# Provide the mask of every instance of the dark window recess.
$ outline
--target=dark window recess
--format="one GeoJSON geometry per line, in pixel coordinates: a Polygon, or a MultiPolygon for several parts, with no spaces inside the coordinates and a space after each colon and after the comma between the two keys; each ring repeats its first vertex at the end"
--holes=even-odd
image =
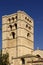
{"type": "Polygon", "coordinates": [[[12,20],[14,20],[14,17],[12,17],[12,20]]]}
{"type": "Polygon", "coordinates": [[[32,23],[31,20],[29,20],[26,16],[25,18],[26,20],[32,23]]]}
{"type": "Polygon", "coordinates": [[[28,19],[27,19],[28,21],[30,20],[28,19]]]}
{"type": "Polygon", "coordinates": [[[27,27],[28,27],[27,23],[26,26],[27,27]]]}
{"type": "Polygon", "coordinates": [[[27,27],[31,30],[31,28],[27,23],[26,26],[27,27]]]}
{"type": "Polygon", "coordinates": [[[35,55],[39,58],[40,58],[40,55],[35,55]]]}
{"type": "Polygon", "coordinates": [[[24,18],[27,19],[27,17],[24,18]]]}
{"type": "Polygon", "coordinates": [[[9,21],[11,21],[10,17],[8,20],[9,21]]]}
{"type": "Polygon", "coordinates": [[[33,23],[30,21],[29,21],[29,22],[33,23]]]}
{"type": "Polygon", "coordinates": [[[30,36],[29,32],[28,34],[27,32],[27,37],[30,36]]]}
{"type": "Polygon", "coordinates": [[[17,19],[17,15],[15,18],[17,19]]]}
{"type": "Polygon", "coordinates": [[[12,31],[12,25],[9,25],[9,26],[12,31]]]}
{"type": "Polygon", "coordinates": [[[15,39],[15,32],[12,32],[13,39],[15,39]]]}
{"type": "Polygon", "coordinates": [[[23,58],[21,58],[22,62],[22,64],[25,64],[25,59],[23,58]]]}
{"type": "Polygon", "coordinates": [[[30,29],[31,31],[31,27],[27,27],[30,29]]]}
{"type": "Polygon", "coordinates": [[[29,21],[29,20],[26,16],[25,19],[29,21]]]}
{"type": "Polygon", "coordinates": [[[14,24],[16,29],[17,29],[17,24],[16,23],[14,24]]]}

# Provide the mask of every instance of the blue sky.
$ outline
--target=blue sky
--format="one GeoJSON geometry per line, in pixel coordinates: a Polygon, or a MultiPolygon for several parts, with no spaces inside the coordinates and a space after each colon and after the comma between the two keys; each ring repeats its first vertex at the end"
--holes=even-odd
{"type": "MultiPolygon", "coordinates": [[[[0,28],[2,28],[2,16],[5,15],[14,13],[19,10],[23,10],[24,11],[31,16],[34,20],[34,47],[36,50],[38,46],[40,49],[43,49],[43,0],[0,0],[0,28]]],[[[0,48],[1,50],[2,40],[2,31],[0,29],[0,48]]]]}

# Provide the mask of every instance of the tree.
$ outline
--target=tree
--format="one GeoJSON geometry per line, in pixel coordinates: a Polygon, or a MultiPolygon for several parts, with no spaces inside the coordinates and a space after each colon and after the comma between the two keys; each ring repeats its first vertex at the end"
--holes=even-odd
{"type": "Polygon", "coordinates": [[[2,52],[0,55],[0,65],[10,65],[9,62],[9,54],[7,53],[2,55],[2,52]]]}

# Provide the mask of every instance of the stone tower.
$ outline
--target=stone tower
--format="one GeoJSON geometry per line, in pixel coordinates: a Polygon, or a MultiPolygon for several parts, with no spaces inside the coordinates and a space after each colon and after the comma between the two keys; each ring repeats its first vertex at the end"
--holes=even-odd
{"type": "MultiPolygon", "coordinates": [[[[12,57],[16,58],[14,57],[19,57],[27,54],[31,54],[32,50],[33,52],[34,46],[34,23],[32,18],[23,11],[17,11],[17,13],[12,14],[3,16],[2,19],[2,50],[3,48],[2,53],[9,53],[9,57],[10,63],[13,62],[12,59],[12,57]]],[[[16,63],[16,65],[17,65],[17,64],[16,63]]]]}

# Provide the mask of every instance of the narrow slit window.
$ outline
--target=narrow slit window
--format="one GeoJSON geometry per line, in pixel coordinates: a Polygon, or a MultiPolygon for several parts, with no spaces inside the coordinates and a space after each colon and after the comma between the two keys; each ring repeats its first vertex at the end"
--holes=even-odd
{"type": "Polygon", "coordinates": [[[28,19],[27,19],[28,21],[30,20],[28,19]]]}
{"type": "Polygon", "coordinates": [[[12,32],[13,39],[15,39],[15,32],[12,32]]]}
{"type": "Polygon", "coordinates": [[[27,19],[27,17],[24,18],[27,19]]]}
{"type": "Polygon", "coordinates": [[[17,23],[14,24],[16,29],[17,29],[17,23]]]}
{"type": "Polygon", "coordinates": [[[39,55],[35,55],[39,58],[42,56],[39,55]]]}
{"type": "Polygon", "coordinates": [[[26,27],[28,27],[28,24],[26,24],[26,27]]]}
{"type": "Polygon", "coordinates": [[[31,30],[31,29],[30,25],[28,28],[31,30]]]}
{"type": "Polygon", "coordinates": [[[30,29],[31,31],[31,26],[27,24],[26,23],[26,28],[30,29]]]}
{"type": "Polygon", "coordinates": [[[17,15],[15,18],[17,19],[17,15]]]}
{"type": "Polygon", "coordinates": [[[14,21],[14,17],[12,17],[13,22],[14,21]]]}
{"type": "Polygon", "coordinates": [[[30,37],[30,33],[27,33],[27,37],[30,37]]]}
{"type": "Polygon", "coordinates": [[[10,22],[11,20],[9,17],[8,21],[10,22]]]}
{"type": "Polygon", "coordinates": [[[9,26],[12,31],[12,25],[9,25],[9,26]]]}
{"type": "Polygon", "coordinates": [[[23,58],[21,58],[22,62],[22,64],[25,64],[25,59],[23,58]]]}
{"type": "Polygon", "coordinates": [[[31,20],[28,22],[32,23],[31,20]]]}

